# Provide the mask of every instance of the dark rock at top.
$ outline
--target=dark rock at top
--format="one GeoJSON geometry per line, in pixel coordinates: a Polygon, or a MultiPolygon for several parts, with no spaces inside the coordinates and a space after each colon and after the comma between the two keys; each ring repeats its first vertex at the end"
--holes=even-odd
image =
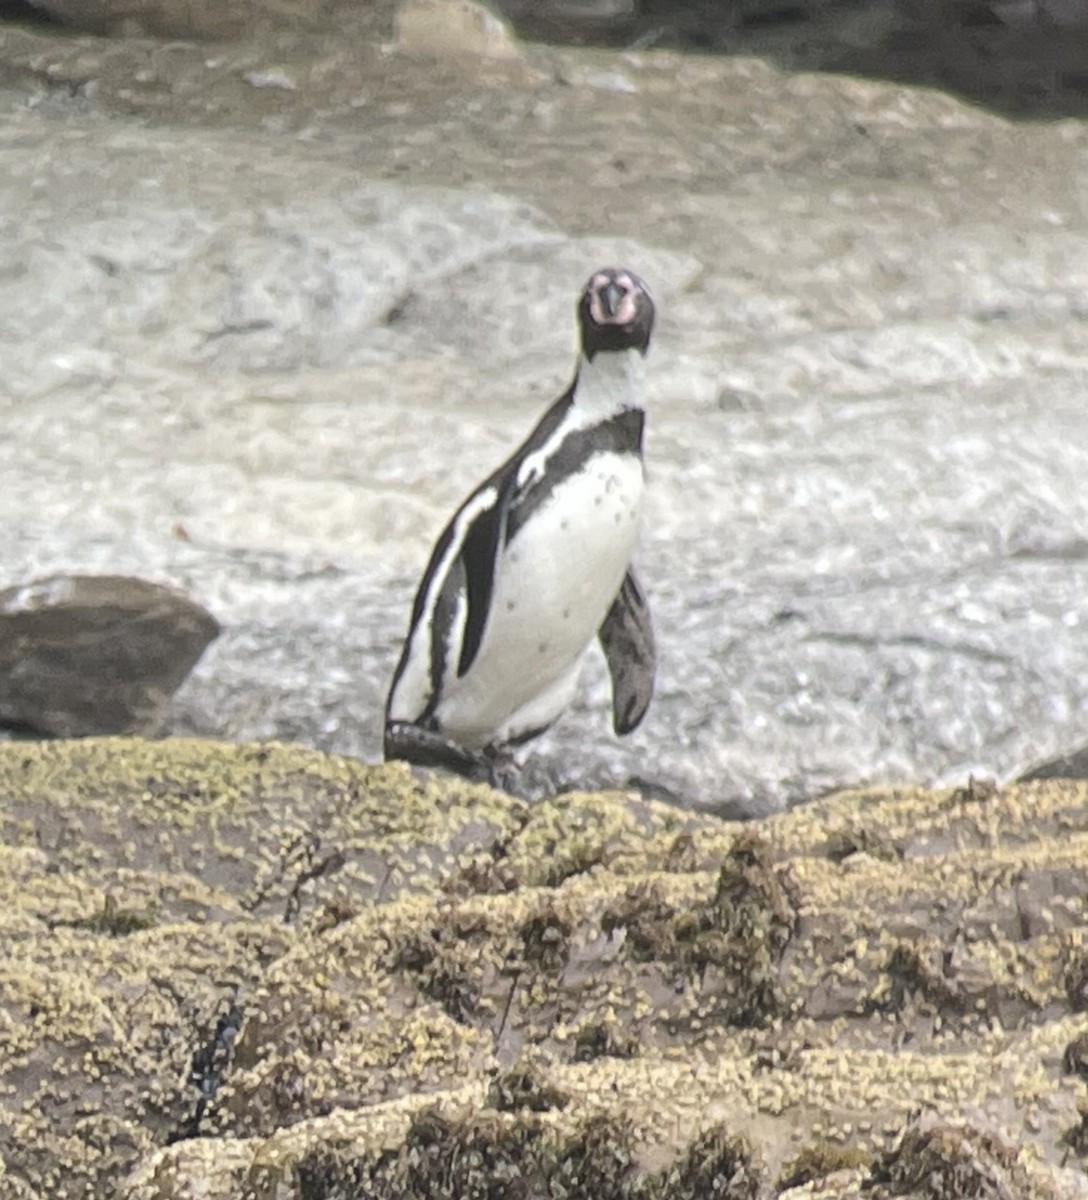
{"type": "Polygon", "coordinates": [[[1088,745],[1083,745],[1075,749],[1035,765],[1017,777],[1019,782],[1055,779],[1088,779],[1088,745]]]}
{"type": "Polygon", "coordinates": [[[892,79],[958,92],[979,103],[1016,115],[1079,115],[1088,111],[1088,4],[1083,0],[730,0],[535,0],[429,0],[423,7],[412,0],[109,0],[0,0],[0,21],[47,22],[77,32],[125,38],[145,37],[247,41],[307,35],[345,39],[355,44],[395,42],[408,49],[427,39],[444,52],[491,14],[510,22],[516,39],[616,47],[668,49],[770,58],[795,71],[827,71],[892,79]],[[402,41],[393,37],[394,26],[406,11],[414,32],[402,41]]]}
{"type": "Polygon", "coordinates": [[[166,704],[219,631],[218,622],[203,608],[176,590],[139,579],[119,576],[73,576],[59,575],[0,590],[0,725],[43,734],[65,736],[147,731],[157,724],[166,704]]]}
{"type": "Polygon", "coordinates": [[[329,6],[324,0],[230,0],[185,0],[184,4],[173,0],[34,0],[34,5],[51,18],[79,30],[102,34],[121,35],[142,34],[166,37],[235,38],[244,36],[263,22],[302,30],[319,28],[329,6]]]}

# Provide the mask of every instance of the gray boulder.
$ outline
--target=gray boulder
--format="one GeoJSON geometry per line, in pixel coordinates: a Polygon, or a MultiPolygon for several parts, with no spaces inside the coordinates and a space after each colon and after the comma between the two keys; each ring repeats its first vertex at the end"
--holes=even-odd
{"type": "Polygon", "coordinates": [[[171,588],[130,577],[56,575],[0,591],[0,724],[52,735],[67,736],[148,731],[158,723],[165,705],[219,631],[218,623],[203,607],[171,588]]]}

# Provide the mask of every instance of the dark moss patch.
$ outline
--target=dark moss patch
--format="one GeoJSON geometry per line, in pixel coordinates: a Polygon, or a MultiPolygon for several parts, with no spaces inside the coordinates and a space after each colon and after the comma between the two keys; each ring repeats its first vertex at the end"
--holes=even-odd
{"type": "Polygon", "coordinates": [[[920,1121],[905,1131],[897,1146],[886,1154],[874,1168],[874,1181],[890,1184],[894,1194],[903,1193],[924,1200],[1011,1200],[1031,1193],[1018,1162],[1018,1150],[994,1135],[965,1125],[955,1125],[931,1121],[920,1121]]]}
{"type": "Polygon", "coordinates": [[[699,863],[696,842],[691,832],[682,832],[674,837],[666,853],[664,861],[665,869],[675,873],[692,872],[698,869],[699,863]]]}
{"type": "Polygon", "coordinates": [[[480,1001],[479,956],[467,942],[460,940],[455,930],[447,927],[434,926],[414,933],[393,950],[388,968],[395,972],[404,972],[414,977],[421,993],[441,1006],[452,1019],[465,1024],[475,1015],[480,1001]]]}
{"type": "Polygon", "coordinates": [[[970,1001],[960,993],[945,976],[933,957],[938,951],[920,940],[898,943],[890,953],[885,968],[889,982],[887,1008],[896,1013],[904,1011],[912,1000],[920,998],[929,1003],[937,1011],[945,1015],[964,1014],[970,1007],[970,1001]]]}
{"type": "Polygon", "coordinates": [[[451,1121],[434,1110],[425,1110],[414,1118],[403,1146],[395,1151],[361,1159],[345,1158],[321,1149],[311,1152],[298,1166],[299,1193],[301,1200],[419,1200],[498,1200],[507,1195],[514,1199],[528,1194],[521,1188],[524,1166],[536,1156],[540,1139],[537,1129],[478,1118],[463,1122],[451,1121]]]}
{"type": "Polygon", "coordinates": [[[1063,1069],[1065,1073],[1077,1075],[1083,1079],[1088,1080],[1088,1033],[1082,1033],[1070,1041],[1063,1054],[1063,1069]]]}
{"type": "Polygon", "coordinates": [[[217,1020],[214,1031],[194,1053],[191,1060],[189,1082],[198,1091],[192,1113],[167,1137],[168,1144],[199,1136],[202,1123],[231,1063],[238,1034],[243,1025],[244,1015],[240,1006],[233,1004],[217,1020]]]}
{"type": "Polygon", "coordinates": [[[1067,954],[1063,974],[1064,987],[1070,1008],[1074,1012],[1079,1013],[1088,1012],[1088,954],[1078,951],[1072,951],[1067,954]]]}
{"type": "Polygon", "coordinates": [[[580,1027],[575,1037],[575,1048],[573,1057],[575,1062],[585,1062],[604,1057],[610,1057],[624,1059],[636,1057],[640,1053],[641,1047],[638,1039],[628,1034],[613,1021],[591,1021],[580,1027]]]}
{"type": "Polygon", "coordinates": [[[521,880],[503,855],[495,853],[478,853],[461,862],[456,870],[443,882],[442,889],[446,894],[453,896],[484,895],[501,895],[516,891],[521,885],[521,880]]]}
{"type": "Polygon", "coordinates": [[[322,1149],[311,1152],[297,1167],[301,1200],[499,1200],[563,1197],[567,1200],[627,1200],[634,1158],[622,1123],[607,1117],[593,1117],[566,1136],[545,1129],[534,1115],[519,1117],[476,1115],[459,1122],[430,1109],[415,1115],[402,1148],[370,1158],[347,1160],[322,1149]]]}
{"type": "Polygon", "coordinates": [[[827,858],[839,864],[859,852],[890,862],[901,861],[904,856],[902,848],[893,842],[866,829],[837,830],[830,835],[825,852],[827,858]]]}
{"type": "Polygon", "coordinates": [[[1078,1121],[1063,1133],[1061,1140],[1062,1144],[1083,1160],[1088,1158],[1088,1103],[1082,1103],[1078,1109],[1078,1121]]]}
{"type": "Polygon", "coordinates": [[[626,1123],[617,1117],[600,1115],[590,1118],[570,1139],[565,1139],[555,1148],[554,1163],[546,1164],[547,1196],[583,1197],[587,1200],[623,1200],[630,1194],[633,1177],[634,1156],[626,1123]]]}
{"type": "Polygon", "coordinates": [[[858,1148],[822,1141],[809,1144],[784,1167],[777,1184],[779,1191],[799,1187],[841,1170],[868,1168],[873,1162],[873,1155],[858,1148]]]}
{"type": "Polygon", "coordinates": [[[609,935],[622,932],[624,936],[624,949],[627,956],[637,962],[657,962],[666,963],[676,958],[673,933],[674,909],[661,895],[659,885],[654,881],[633,885],[626,890],[619,904],[611,904],[602,917],[602,930],[609,935]]]}
{"type": "Polygon", "coordinates": [[[1000,791],[996,781],[992,779],[979,779],[971,775],[966,785],[955,789],[952,794],[953,802],[961,805],[976,804],[991,800],[998,796],[1000,791]]]}
{"type": "Polygon", "coordinates": [[[785,1011],[777,968],[796,922],[794,904],[771,859],[770,844],[756,833],[746,831],[737,837],[720,868],[714,894],[704,906],[679,911],[664,899],[656,882],[640,883],[628,890],[623,907],[608,909],[601,924],[607,934],[623,929],[628,956],[638,961],[659,963],[676,978],[693,975],[700,979],[705,998],[711,998],[717,1015],[734,1024],[760,1026],[785,1011]]]}
{"type": "Polygon", "coordinates": [[[488,1089],[488,1106],[498,1111],[507,1112],[529,1111],[542,1112],[565,1108],[570,1100],[569,1094],[551,1084],[531,1070],[514,1070],[499,1074],[488,1089]]]}
{"type": "Polygon", "coordinates": [[[565,967],[569,958],[569,941],[572,929],[570,924],[550,908],[526,922],[518,929],[523,959],[526,965],[551,974],[557,973],[565,967]]]}
{"type": "Polygon", "coordinates": [[[531,1124],[496,1121],[486,1116],[475,1115],[462,1122],[446,1120],[435,1111],[426,1111],[414,1119],[403,1148],[392,1162],[390,1171],[382,1172],[393,1186],[388,1196],[433,1197],[437,1200],[496,1200],[512,1185],[516,1196],[523,1172],[523,1163],[535,1161],[540,1155],[542,1141],[539,1128],[531,1124]]]}
{"type": "Polygon", "coordinates": [[[721,997],[730,1020],[739,1024],[762,1024],[784,1011],[777,967],[795,924],[795,913],[786,889],[772,863],[770,844],[754,832],[740,835],[720,868],[714,897],[703,910],[682,914],[676,922],[674,936],[683,960],[700,973],[721,997]],[[707,978],[713,968],[714,980],[707,978]]]}
{"type": "Polygon", "coordinates": [[[703,1132],[673,1164],[641,1182],[637,1192],[639,1200],[755,1200],[761,1194],[764,1183],[764,1170],[749,1141],[743,1136],[732,1134],[725,1127],[719,1126],[703,1132]]]}
{"type": "Polygon", "coordinates": [[[575,839],[561,847],[555,846],[549,858],[549,864],[543,880],[544,886],[557,887],[567,879],[587,872],[593,868],[606,862],[606,847],[602,841],[595,839],[575,839]]]}
{"type": "Polygon", "coordinates": [[[120,907],[112,894],[106,893],[100,911],[88,917],[68,920],[60,919],[51,922],[51,928],[68,927],[110,937],[125,937],[137,932],[155,927],[158,922],[157,910],[151,904],[144,910],[120,907]]]}
{"type": "Polygon", "coordinates": [[[720,869],[713,901],[703,912],[682,922],[677,935],[690,940],[690,960],[697,965],[716,963],[722,966],[732,964],[736,956],[732,949],[723,951],[720,938],[751,951],[759,943],[766,945],[769,955],[777,960],[787,943],[795,922],[793,907],[786,890],[772,863],[770,844],[758,834],[746,833],[739,836],[720,869]]]}
{"type": "Polygon", "coordinates": [[[327,902],[315,913],[311,927],[314,934],[319,935],[334,929],[340,925],[357,917],[361,911],[360,907],[348,901],[334,899],[327,902]]]}

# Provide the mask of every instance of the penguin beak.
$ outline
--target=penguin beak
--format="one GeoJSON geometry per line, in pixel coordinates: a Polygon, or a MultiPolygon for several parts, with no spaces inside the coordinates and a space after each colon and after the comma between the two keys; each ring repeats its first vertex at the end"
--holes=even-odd
{"type": "Polygon", "coordinates": [[[628,292],[614,281],[610,281],[600,293],[601,301],[605,312],[610,319],[615,319],[619,306],[626,296],[628,292]]]}

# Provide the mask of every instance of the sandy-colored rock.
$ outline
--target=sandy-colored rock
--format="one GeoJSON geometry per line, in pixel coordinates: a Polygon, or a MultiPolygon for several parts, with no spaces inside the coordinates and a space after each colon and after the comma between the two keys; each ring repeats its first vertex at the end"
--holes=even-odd
{"type": "Polygon", "coordinates": [[[1088,1195],[1070,1156],[1085,1144],[1088,961],[1082,900],[1088,889],[1088,786],[1056,780],[996,789],[857,791],[748,826],[693,816],[621,793],[565,796],[531,807],[485,788],[279,746],[108,740],[0,747],[0,938],[0,1155],[16,1188],[61,1200],[87,1200],[115,1181],[124,1199],[472,1196],[504,1182],[513,1195],[630,1198],[807,1196],[1062,1199],[1088,1195]]]}
{"type": "Polygon", "coordinates": [[[403,0],[395,13],[396,45],[403,51],[446,57],[466,56],[499,59],[516,59],[520,53],[517,41],[507,24],[484,4],[471,0],[403,0]]]}

